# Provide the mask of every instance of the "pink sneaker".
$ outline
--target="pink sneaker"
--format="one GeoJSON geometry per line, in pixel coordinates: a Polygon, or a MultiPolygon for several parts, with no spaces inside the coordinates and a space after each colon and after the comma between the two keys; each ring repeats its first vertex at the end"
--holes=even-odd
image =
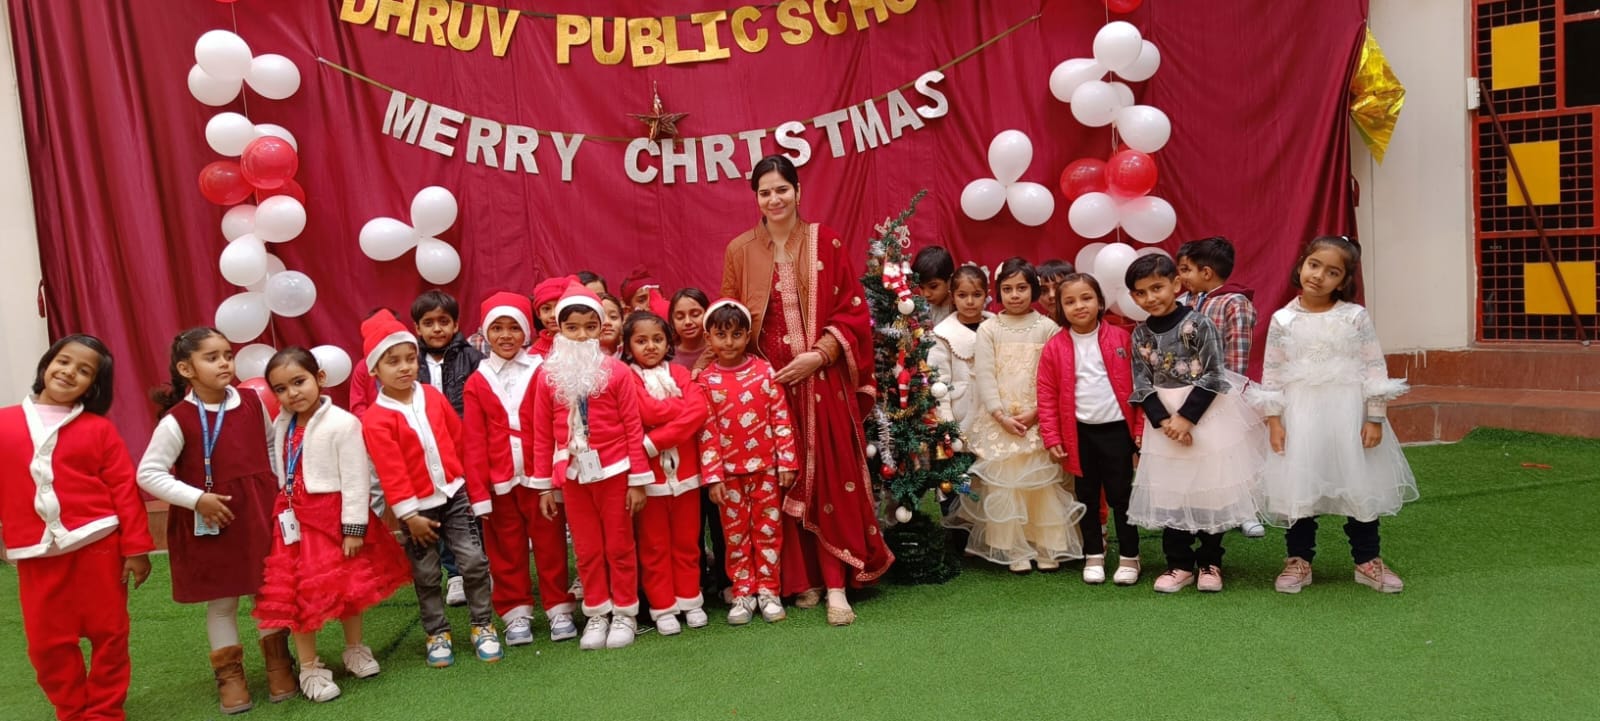
{"type": "Polygon", "coordinates": [[[1275,588],[1279,593],[1296,594],[1304,587],[1312,583],[1313,577],[1311,563],[1300,557],[1290,557],[1286,559],[1284,568],[1275,581],[1275,588]]]}
{"type": "Polygon", "coordinates": [[[1381,558],[1375,558],[1368,562],[1355,566],[1354,575],[1355,581],[1383,593],[1400,593],[1403,589],[1403,581],[1385,565],[1381,558]]]}
{"type": "Polygon", "coordinates": [[[1154,590],[1159,593],[1174,593],[1194,583],[1195,574],[1190,571],[1179,569],[1169,569],[1158,577],[1154,584],[1154,590]]]}
{"type": "Polygon", "coordinates": [[[1212,565],[1199,567],[1197,585],[1198,591],[1211,593],[1220,592],[1223,588],[1223,582],[1219,567],[1212,565]]]}

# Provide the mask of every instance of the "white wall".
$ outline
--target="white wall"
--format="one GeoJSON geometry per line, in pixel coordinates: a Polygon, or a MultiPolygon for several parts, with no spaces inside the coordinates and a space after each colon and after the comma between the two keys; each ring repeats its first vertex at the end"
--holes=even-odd
{"type": "Polygon", "coordinates": [[[1361,189],[1357,215],[1358,231],[1363,242],[1364,286],[1385,352],[1468,347],[1474,336],[1475,278],[1468,134],[1472,114],[1466,109],[1466,79],[1469,75],[1470,4],[1459,0],[1371,0],[1370,25],[1393,70],[1406,89],[1405,103],[1382,165],[1378,165],[1352,129],[1352,170],[1361,189]]]}
{"type": "Polygon", "coordinates": [[[46,323],[37,313],[37,296],[41,275],[33,201],[26,154],[8,12],[0,2],[0,339],[0,405],[16,404],[28,393],[38,359],[48,347],[46,323]]]}

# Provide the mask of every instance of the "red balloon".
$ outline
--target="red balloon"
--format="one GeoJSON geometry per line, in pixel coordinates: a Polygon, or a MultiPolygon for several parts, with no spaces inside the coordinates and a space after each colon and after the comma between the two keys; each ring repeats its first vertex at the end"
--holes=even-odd
{"type": "Polygon", "coordinates": [[[263,378],[253,378],[239,382],[240,387],[253,390],[259,397],[266,408],[269,416],[275,418],[279,413],[280,405],[276,395],[272,392],[269,383],[263,378]]]}
{"type": "Polygon", "coordinates": [[[286,140],[273,136],[263,136],[251,141],[245,148],[241,156],[240,165],[245,179],[256,188],[266,190],[276,189],[292,178],[298,170],[298,157],[296,151],[286,140]]]}
{"type": "Polygon", "coordinates": [[[307,202],[305,192],[295,179],[290,178],[277,188],[256,190],[257,203],[271,197],[282,195],[293,197],[303,205],[307,202]]]}
{"type": "Polygon", "coordinates": [[[1106,176],[1106,162],[1093,158],[1084,158],[1069,163],[1060,176],[1060,188],[1063,195],[1069,202],[1088,192],[1103,192],[1107,191],[1106,176]]]}
{"type": "Polygon", "coordinates": [[[1106,0],[1105,4],[1108,9],[1115,13],[1125,14],[1130,13],[1137,9],[1141,4],[1143,0],[1106,0]]]}
{"type": "Polygon", "coordinates": [[[252,191],[251,185],[244,177],[239,164],[230,160],[219,160],[206,165],[200,172],[198,180],[200,192],[210,202],[224,206],[234,205],[246,199],[252,191]]]}
{"type": "Polygon", "coordinates": [[[1105,172],[1108,192],[1117,197],[1126,198],[1138,197],[1146,194],[1156,185],[1158,174],[1156,162],[1150,155],[1136,150],[1128,149],[1114,154],[1107,162],[1105,172]]]}

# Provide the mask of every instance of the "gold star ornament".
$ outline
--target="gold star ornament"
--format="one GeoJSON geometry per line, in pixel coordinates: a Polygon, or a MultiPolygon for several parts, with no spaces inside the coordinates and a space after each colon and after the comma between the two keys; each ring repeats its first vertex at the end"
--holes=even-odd
{"type": "Polygon", "coordinates": [[[628,114],[644,123],[648,128],[647,137],[652,141],[679,137],[676,125],[679,121],[687,117],[688,113],[672,113],[666,112],[655,83],[652,81],[652,92],[653,98],[651,112],[646,114],[628,114]]]}

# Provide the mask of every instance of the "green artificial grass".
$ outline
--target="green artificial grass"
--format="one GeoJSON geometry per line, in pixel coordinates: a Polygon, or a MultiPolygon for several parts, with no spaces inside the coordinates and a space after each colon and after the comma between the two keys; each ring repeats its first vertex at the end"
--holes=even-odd
{"type": "MultiPolygon", "coordinates": [[[[1281,530],[1257,540],[1228,535],[1224,593],[1157,595],[1149,587],[1160,561],[1158,539],[1147,533],[1142,551],[1148,573],[1138,587],[1084,586],[1074,564],[1060,574],[1016,578],[997,567],[968,561],[960,577],[943,586],[887,587],[860,595],[853,628],[827,628],[822,610],[795,611],[781,624],[729,628],[716,608],[712,626],[667,639],[650,633],[624,651],[579,652],[575,641],[552,645],[543,634],[496,665],[478,663],[463,640],[453,669],[426,668],[413,593],[407,589],[367,614],[367,637],[385,668],[380,677],[358,682],[342,674],[338,629],[324,629],[321,649],[345,695],[330,704],[266,703],[258,648],[247,648],[247,668],[258,706],[243,719],[762,719],[1139,719],[1553,719],[1600,718],[1600,655],[1594,623],[1600,564],[1592,554],[1595,496],[1600,490],[1600,442],[1481,429],[1459,444],[1407,449],[1423,497],[1383,524],[1384,556],[1407,582],[1403,595],[1382,595],[1355,584],[1339,520],[1325,519],[1313,585],[1295,597],[1271,589],[1283,557],[1281,530]]],[[[131,719],[218,719],[200,607],[171,603],[164,557],[149,583],[132,595],[134,679],[127,706],[131,719]]],[[[25,655],[13,568],[4,568],[0,582],[0,720],[43,721],[53,717],[25,655]]],[[[458,640],[468,631],[463,609],[451,609],[458,640]]]]}

